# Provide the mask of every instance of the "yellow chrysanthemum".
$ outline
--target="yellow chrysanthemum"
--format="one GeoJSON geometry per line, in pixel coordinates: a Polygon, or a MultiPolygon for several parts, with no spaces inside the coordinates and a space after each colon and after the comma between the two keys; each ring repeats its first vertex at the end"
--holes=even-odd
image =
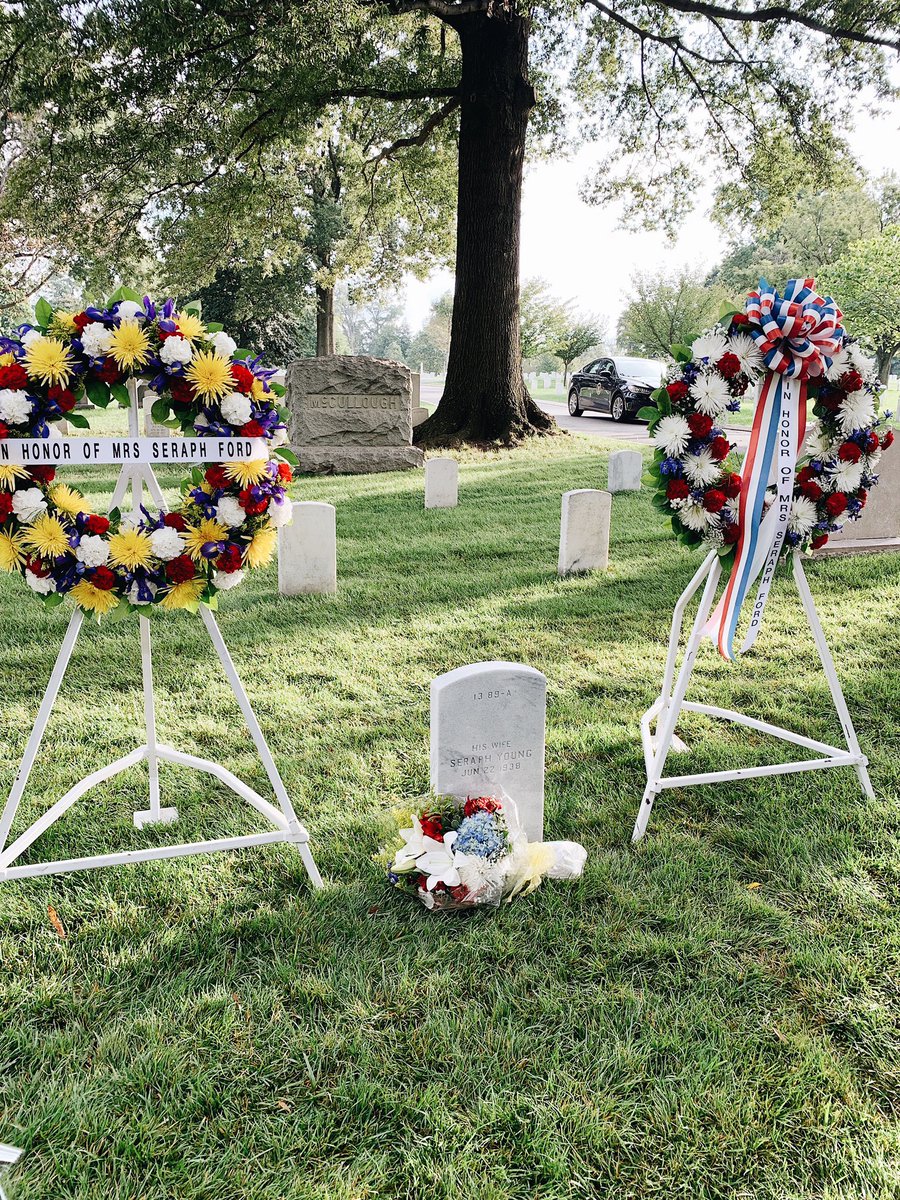
{"type": "Polygon", "coordinates": [[[14,572],[23,564],[27,556],[25,549],[24,539],[21,533],[13,533],[0,531],[0,569],[9,572],[14,572]]]}
{"type": "Polygon", "coordinates": [[[260,379],[255,378],[251,387],[251,394],[254,399],[260,400],[269,396],[269,394],[265,391],[263,383],[260,379]]]}
{"type": "Polygon", "coordinates": [[[206,328],[204,322],[194,314],[189,312],[184,312],[176,315],[175,319],[178,327],[178,331],[182,337],[191,342],[206,335],[206,328]]]}
{"type": "Polygon", "coordinates": [[[110,340],[110,353],[120,368],[129,368],[142,366],[148,361],[150,352],[148,336],[135,319],[122,321],[112,334],[110,340]]]}
{"type": "Polygon", "coordinates": [[[32,341],[26,349],[25,356],[26,369],[30,377],[39,381],[46,386],[64,386],[72,376],[73,363],[70,350],[59,339],[40,337],[32,341]]]}
{"type": "Polygon", "coordinates": [[[210,400],[218,399],[229,393],[233,386],[229,360],[212,352],[198,351],[194,356],[185,375],[186,379],[193,384],[199,395],[210,400]]]}
{"type": "Polygon", "coordinates": [[[252,569],[268,565],[274,554],[277,543],[277,531],[272,525],[268,525],[256,532],[249,544],[246,555],[246,562],[252,569]]]}
{"type": "Polygon", "coordinates": [[[225,472],[229,479],[239,483],[242,489],[260,483],[266,476],[266,460],[253,460],[251,461],[240,461],[228,462],[223,464],[225,472]]]}
{"type": "Polygon", "coordinates": [[[69,594],[80,607],[103,616],[116,607],[119,602],[119,597],[114,591],[99,589],[86,580],[82,580],[72,588],[69,594]]]}
{"type": "Polygon", "coordinates": [[[125,527],[109,537],[109,560],[112,565],[123,567],[130,570],[151,565],[153,558],[152,543],[149,535],[141,529],[125,527]]]}
{"type": "Polygon", "coordinates": [[[206,543],[224,541],[227,537],[227,528],[212,519],[204,518],[196,526],[190,526],[183,534],[186,550],[194,561],[202,561],[202,548],[206,543]]]}
{"type": "Polygon", "coordinates": [[[164,609],[174,610],[194,607],[199,603],[199,598],[206,586],[206,581],[202,578],[197,578],[179,583],[170,588],[162,600],[161,605],[164,609]]]}
{"type": "Polygon", "coordinates": [[[73,335],[77,329],[74,318],[74,313],[61,310],[56,310],[53,314],[49,328],[58,337],[65,338],[73,335]]]}
{"type": "Polygon", "coordinates": [[[36,552],[41,558],[53,558],[63,554],[69,549],[68,537],[65,529],[60,521],[55,517],[45,513],[35,520],[24,532],[25,545],[36,552]]]}
{"type": "Polygon", "coordinates": [[[16,360],[14,353],[6,353],[4,354],[0,354],[0,367],[12,365],[16,360]]]}
{"type": "Polygon", "coordinates": [[[68,485],[60,483],[53,487],[49,494],[52,502],[58,509],[73,517],[88,510],[83,497],[79,492],[68,485]]]}
{"type": "Polygon", "coordinates": [[[29,478],[27,469],[21,466],[15,465],[8,465],[4,466],[0,466],[0,489],[11,491],[15,490],[17,480],[29,478]]]}

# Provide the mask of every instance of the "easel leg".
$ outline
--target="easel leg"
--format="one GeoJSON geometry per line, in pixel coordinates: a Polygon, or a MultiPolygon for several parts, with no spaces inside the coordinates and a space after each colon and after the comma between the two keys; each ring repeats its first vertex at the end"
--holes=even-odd
{"type": "Polygon", "coordinates": [[[155,716],[155,706],[153,684],[150,622],[148,618],[139,616],[142,668],[143,695],[149,777],[149,809],[133,813],[135,827],[140,828],[150,824],[170,824],[178,820],[178,809],[173,807],[160,808],[159,772],[155,716]]]}
{"type": "Polygon", "coordinates": [[[77,608],[72,614],[33,728],[0,821],[0,850],[4,849],[23,794],[26,786],[55,702],[83,622],[84,612],[77,608]]]}
{"type": "Polygon", "coordinates": [[[309,848],[309,834],[297,817],[266,741],[214,617],[206,606],[201,606],[200,613],[242,713],[281,809],[287,821],[292,841],[297,847],[312,883],[317,889],[323,886],[322,880],[309,848]]]}
{"type": "MultiPolygon", "coordinates": [[[[663,774],[667,757],[673,741],[674,732],[687,689],[715,592],[721,570],[717,555],[714,562],[710,556],[703,568],[708,571],[705,588],[695,617],[683,660],[671,698],[664,692],[664,705],[660,715],[656,745],[648,780],[634,828],[632,842],[638,842],[645,834],[654,801],[660,790],[659,781],[663,774]]],[[[695,581],[699,582],[696,576],[689,589],[696,590],[695,581]]],[[[670,643],[670,661],[674,661],[670,643]]]]}
{"type": "MultiPolygon", "coordinates": [[[[861,755],[861,750],[835,667],[802,565],[801,555],[795,553],[793,557],[793,568],[795,580],[813,635],[816,646],[846,741],[847,746],[851,753],[861,755]]],[[[864,794],[871,799],[875,798],[866,763],[860,763],[854,767],[864,794]]]]}

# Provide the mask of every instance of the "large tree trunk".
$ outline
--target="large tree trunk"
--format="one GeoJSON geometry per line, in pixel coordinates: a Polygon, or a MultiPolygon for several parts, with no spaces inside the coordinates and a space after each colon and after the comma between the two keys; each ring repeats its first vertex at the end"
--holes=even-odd
{"type": "Polygon", "coordinates": [[[523,379],[519,333],[519,255],[521,195],[526,131],[535,96],[528,78],[528,21],[496,5],[491,15],[479,11],[449,18],[459,35],[462,55],[455,293],[445,391],[436,412],[416,429],[416,441],[428,445],[452,445],[464,441],[514,443],[529,434],[554,429],[556,424],[530,399],[523,379]]]}
{"type": "Polygon", "coordinates": [[[316,352],[317,356],[333,355],[335,351],[334,330],[334,287],[323,287],[316,284],[316,339],[317,345],[316,352]]]}

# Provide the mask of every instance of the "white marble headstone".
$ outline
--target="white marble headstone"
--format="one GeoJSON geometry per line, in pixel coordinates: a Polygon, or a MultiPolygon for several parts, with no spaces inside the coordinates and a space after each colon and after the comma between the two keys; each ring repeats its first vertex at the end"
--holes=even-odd
{"type": "Polygon", "coordinates": [[[590,489],[580,489],[564,493],[562,500],[560,544],[557,573],[561,576],[598,569],[605,569],[608,565],[611,505],[611,496],[609,492],[590,489]]]}
{"type": "Polygon", "coordinates": [[[643,460],[640,450],[625,450],[612,451],[608,460],[608,479],[607,490],[612,493],[635,490],[640,490],[643,467],[643,460]]]}
{"type": "Polygon", "coordinates": [[[337,592],[336,511],[333,505],[320,502],[294,502],[292,522],[278,530],[278,577],[279,593],[288,596],[311,594],[333,594],[337,592]]]}
{"type": "Polygon", "coordinates": [[[455,507],[458,503],[458,482],[459,468],[455,459],[444,457],[438,457],[425,460],[425,509],[455,507]]]}
{"type": "Polygon", "coordinates": [[[500,787],[516,804],[520,820],[529,840],[538,841],[543,839],[543,810],[546,703],[546,678],[539,670],[519,664],[503,662],[487,662],[462,666],[431,681],[431,786],[436,793],[464,798],[500,787]]]}

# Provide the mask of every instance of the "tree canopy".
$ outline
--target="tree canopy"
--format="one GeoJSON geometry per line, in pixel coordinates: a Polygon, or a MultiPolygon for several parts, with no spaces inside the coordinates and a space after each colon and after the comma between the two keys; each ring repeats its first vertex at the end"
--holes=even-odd
{"type": "Polygon", "coordinates": [[[838,299],[848,331],[857,336],[875,352],[881,379],[886,381],[894,355],[900,353],[900,225],[894,225],[875,236],[854,242],[835,263],[823,271],[820,282],[838,299]]]}
{"type": "Polygon", "coordinates": [[[673,345],[686,342],[715,323],[722,300],[727,298],[721,288],[706,286],[699,277],[686,270],[669,277],[638,273],[632,279],[632,294],[618,321],[617,338],[619,346],[627,352],[652,357],[667,357],[673,345]]]}

